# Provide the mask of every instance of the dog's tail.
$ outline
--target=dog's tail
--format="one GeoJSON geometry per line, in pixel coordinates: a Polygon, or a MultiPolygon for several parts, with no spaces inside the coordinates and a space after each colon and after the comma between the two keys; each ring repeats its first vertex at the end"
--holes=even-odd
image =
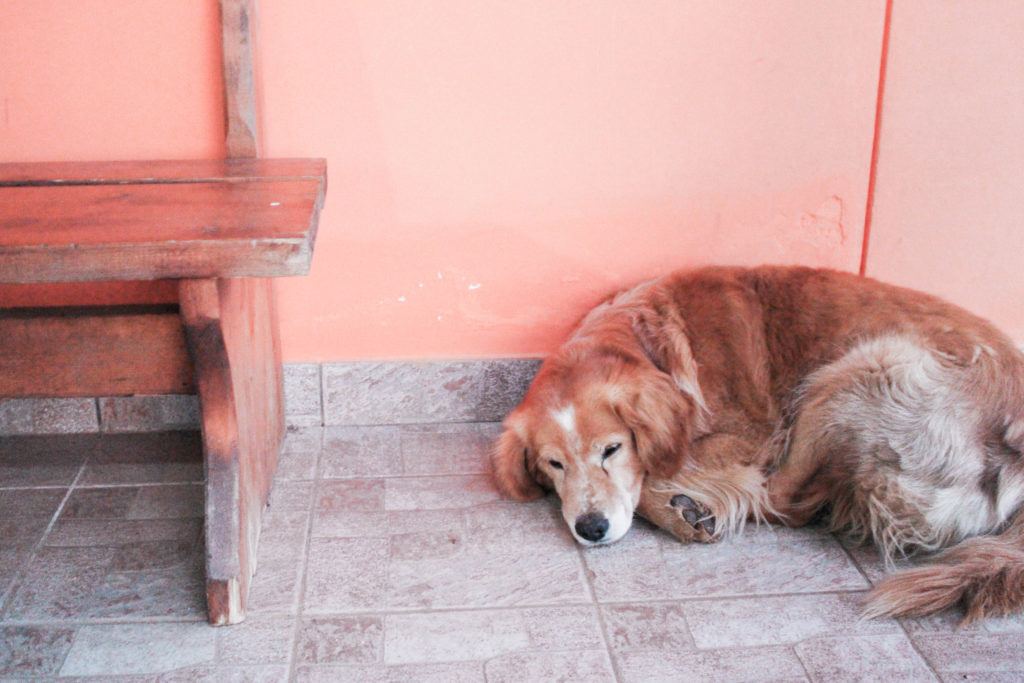
{"type": "Polygon", "coordinates": [[[956,605],[962,606],[965,613],[963,625],[987,616],[1002,616],[1024,609],[1024,508],[1017,511],[1014,519],[999,534],[968,539],[936,556],[929,565],[900,572],[884,580],[869,594],[864,614],[868,618],[887,616],[922,616],[956,605]]]}

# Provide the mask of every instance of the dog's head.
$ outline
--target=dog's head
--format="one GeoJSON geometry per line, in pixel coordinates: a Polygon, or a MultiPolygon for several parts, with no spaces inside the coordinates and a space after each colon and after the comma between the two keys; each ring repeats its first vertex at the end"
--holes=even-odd
{"type": "Polygon", "coordinates": [[[696,407],[669,376],[643,359],[604,357],[548,361],[542,368],[522,404],[508,417],[494,453],[495,477],[504,494],[522,501],[542,496],[545,489],[555,489],[562,502],[562,515],[578,541],[585,545],[615,542],[629,530],[645,477],[671,478],[684,463],[696,407]]]}

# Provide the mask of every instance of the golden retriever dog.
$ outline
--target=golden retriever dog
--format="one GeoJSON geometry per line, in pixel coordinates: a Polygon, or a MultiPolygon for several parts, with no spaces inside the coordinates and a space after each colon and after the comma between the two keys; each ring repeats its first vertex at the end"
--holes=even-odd
{"type": "Polygon", "coordinates": [[[1018,611],[1024,601],[1024,354],[990,323],[935,297],[842,272],[798,267],[710,268],[670,275],[612,296],[589,313],[564,345],[544,362],[522,403],[507,418],[493,457],[499,489],[515,499],[531,499],[552,488],[561,499],[563,517],[577,540],[584,545],[610,543],[624,537],[636,513],[685,542],[709,542],[742,529],[747,521],[801,525],[827,510],[832,528],[874,542],[889,560],[917,552],[938,553],[930,564],[891,575],[870,594],[865,610],[868,616],[927,614],[961,602],[969,619],[1018,611]]]}

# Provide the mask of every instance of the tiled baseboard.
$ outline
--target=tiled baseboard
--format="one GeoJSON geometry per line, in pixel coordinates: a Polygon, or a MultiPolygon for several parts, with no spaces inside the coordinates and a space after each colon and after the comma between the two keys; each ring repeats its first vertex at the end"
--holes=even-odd
{"type": "MultiPolygon", "coordinates": [[[[529,359],[487,359],[483,360],[314,363],[288,364],[284,366],[285,413],[288,426],[396,424],[499,421],[521,400],[541,361],[529,359]]],[[[83,398],[0,399],[0,435],[58,433],[159,431],[198,428],[198,402],[195,396],[146,396],[83,398]]]]}

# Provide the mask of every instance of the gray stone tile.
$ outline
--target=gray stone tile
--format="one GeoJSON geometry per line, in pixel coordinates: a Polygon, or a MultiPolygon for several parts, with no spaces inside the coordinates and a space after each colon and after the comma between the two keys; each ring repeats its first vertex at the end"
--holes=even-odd
{"type": "Polygon", "coordinates": [[[181,485],[167,485],[145,486],[140,488],[127,513],[127,517],[133,520],[202,518],[204,514],[205,491],[202,485],[194,484],[185,484],[181,485]]]}
{"type": "Polygon", "coordinates": [[[682,606],[674,603],[646,603],[631,605],[607,605],[601,607],[610,647],[614,650],[684,651],[694,647],[685,618],[682,606]]]}
{"type": "Polygon", "coordinates": [[[561,607],[506,610],[401,614],[390,614],[385,617],[384,662],[390,664],[399,664],[485,660],[513,653],[559,650],[595,650],[603,647],[596,615],[592,607],[561,607]]]}
{"type": "Polygon", "coordinates": [[[386,514],[384,507],[385,481],[380,479],[345,479],[324,481],[319,485],[315,506],[313,528],[313,535],[319,537],[385,536],[389,533],[386,514]]]}
{"type": "Polygon", "coordinates": [[[141,674],[157,674],[214,662],[216,629],[203,623],[138,623],[134,624],[95,625],[80,627],[72,647],[60,671],[61,676],[107,676],[141,674]]]}
{"type": "Polygon", "coordinates": [[[484,683],[483,662],[455,662],[451,663],[401,665],[372,664],[358,665],[301,665],[296,670],[296,681],[303,683],[335,683],[339,681],[357,681],[361,683],[407,683],[411,681],[418,683],[484,683]]]}
{"type": "Polygon", "coordinates": [[[387,564],[388,540],[379,538],[325,539],[313,538],[310,543],[306,588],[304,600],[306,614],[316,614],[378,609],[385,604],[387,580],[387,564]]]}
{"type": "Polygon", "coordinates": [[[92,489],[77,489],[72,492],[61,513],[60,521],[73,520],[125,519],[139,489],[135,487],[104,487],[92,489]]]}
{"type": "Polygon", "coordinates": [[[795,650],[813,681],[829,682],[834,681],[877,681],[881,683],[889,681],[936,681],[935,677],[904,634],[895,633],[887,635],[812,639],[796,644],[795,650]]]}
{"type": "Polygon", "coordinates": [[[918,649],[929,664],[946,680],[962,680],[977,676],[974,680],[983,680],[990,676],[1013,676],[1020,680],[1024,675],[1024,633],[1006,633],[1000,634],[978,633],[943,635],[916,635],[913,639],[918,649]]]}
{"type": "Polygon", "coordinates": [[[281,452],[279,456],[277,469],[275,476],[275,481],[298,481],[315,479],[322,446],[323,429],[318,427],[288,432],[285,437],[281,452]]]}
{"type": "Polygon", "coordinates": [[[95,434],[0,437],[0,487],[39,486],[70,486],[83,463],[98,447],[100,436],[95,434]]]}
{"type": "Polygon", "coordinates": [[[92,618],[189,617],[203,619],[206,609],[203,555],[195,551],[184,562],[168,568],[123,572],[110,572],[104,577],[81,610],[81,616],[92,618]]]}
{"type": "Polygon", "coordinates": [[[321,476],[326,478],[355,477],[359,478],[398,475],[402,473],[402,464],[400,432],[396,427],[333,427],[325,429],[323,449],[321,456],[321,476]]]}
{"type": "Polygon", "coordinates": [[[85,486],[157,483],[198,482],[203,480],[201,439],[198,432],[186,431],[173,431],[126,434],[106,434],[90,457],[80,484],[85,486]]]}
{"type": "Polygon", "coordinates": [[[762,528],[748,531],[740,537],[709,545],[680,543],[668,535],[638,521],[624,539],[613,545],[585,549],[584,559],[591,572],[596,595],[600,601],[660,600],[699,597],[830,591],[866,588],[868,584],[835,539],[820,531],[809,529],[762,528]]]}
{"type": "Polygon", "coordinates": [[[106,576],[116,549],[101,547],[83,547],[79,548],[42,548],[31,562],[15,592],[9,600],[4,614],[4,618],[21,620],[70,619],[84,615],[91,605],[93,595],[106,576]]]}
{"type": "Polygon", "coordinates": [[[29,549],[36,545],[42,537],[48,525],[50,520],[44,517],[30,517],[26,518],[12,517],[0,518],[0,547],[15,549],[29,549]]]}
{"type": "Polygon", "coordinates": [[[520,401],[539,366],[539,360],[487,360],[477,361],[392,362],[357,362],[325,364],[323,368],[324,414],[326,425],[405,424],[409,423],[499,421],[520,401]]]}
{"type": "Polygon", "coordinates": [[[97,432],[99,427],[95,400],[90,398],[30,398],[20,399],[6,398],[0,400],[0,436],[31,434],[67,434],[97,432]]]}
{"type": "Polygon", "coordinates": [[[697,648],[746,647],[795,643],[810,638],[833,636],[883,635],[901,632],[898,624],[891,620],[864,620],[860,618],[860,602],[862,594],[829,594],[825,595],[796,595],[699,601],[684,603],[684,613],[697,648]]]}
{"type": "Polygon", "coordinates": [[[387,606],[395,608],[428,608],[501,607],[528,604],[552,604],[589,601],[589,592],[584,581],[578,553],[568,531],[556,528],[549,505],[524,506],[496,504],[466,510],[462,529],[449,522],[428,530],[391,535],[387,567],[387,606]]]}
{"type": "Polygon", "coordinates": [[[31,626],[15,626],[11,627],[0,627],[0,677],[35,678],[57,674],[72,643],[74,631],[70,629],[37,627],[31,626]]]}
{"type": "Polygon", "coordinates": [[[296,650],[297,662],[304,664],[354,664],[378,662],[382,660],[384,630],[382,618],[377,616],[352,616],[350,617],[324,617],[304,619],[300,627],[296,650]]]}
{"type": "Polygon", "coordinates": [[[271,493],[269,506],[264,513],[257,557],[257,569],[250,589],[249,604],[250,613],[283,613],[294,614],[297,610],[301,577],[313,490],[313,482],[277,482],[271,493]]]}
{"type": "MultiPolygon", "coordinates": [[[[156,683],[285,683],[288,679],[288,667],[283,665],[214,666],[203,665],[191,667],[185,667],[161,674],[155,678],[156,683]]],[[[141,681],[150,681],[154,680],[152,676],[139,677],[141,681]]],[[[118,677],[118,681],[124,680],[118,677]]]]}
{"type": "Polygon", "coordinates": [[[422,510],[463,508],[501,501],[502,497],[495,488],[492,479],[487,475],[455,475],[454,476],[408,477],[388,479],[386,485],[385,506],[386,510],[422,510]]]}
{"type": "Polygon", "coordinates": [[[314,363],[288,363],[283,365],[284,386],[285,418],[287,425],[302,426],[317,426],[322,424],[320,364],[314,363]]]}
{"type": "Polygon", "coordinates": [[[490,471],[490,461],[489,452],[493,442],[489,427],[473,423],[454,423],[450,424],[412,425],[403,427],[401,431],[401,446],[403,473],[409,475],[483,474],[490,471]]]}
{"type": "Polygon", "coordinates": [[[603,650],[540,652],[522,652],[499,656],[488,660],[485,665],[485,672],[488,683],[517,683],[521,681],[576,681],[592,683],[607,682],[611,683],[616,680],[607,652],[603,650]]]}
{"type": "MultiPolygon", "coordinates": [[[[18,517],[36,518],[41,517],[51,519],[65,494],[65,489],[45,489],[39,490],[21,489],[19,490],[0,490],[0,519],[18,517]]],[[[1,545],[4,539],[0,538],[1,545]]]]}
{"type": "Polygon", "coordinates": [[[289,661],[292,650],[295,628],[294,618],[257,615],[250,614],[242,623],[226,628],[217,628],[217,663],[223,665],[285,664],[289,661]]]}
{"type": "Polygon", "coordinates": [[[44,542],[46,546],[111,546],[150,541],[173,541],[195,539],[203,526],[201,520],[195,519],[112,520],[94,519],[68,519],[59,520],[47,536],[44,542]]]}
{"type": "Polygon", "coordinates": [[[200,415],[198,398],[193,395],[140,395],[125,397],[103,397],[99,399],[100,425],[103,432],[142,432],[176,430],[198,430],[200,425],[200,415]]]}
{"type": "Polygon", "coordinates": [[[747,683],[807,681],[800,662],[789,647],[773,647],[703,651],[659,652],[655,657],[649,652],[627,652],[616,654],[623,681],[629,683],[645,683],[685,681],[702,681],[728,683],[747,683]]]}

